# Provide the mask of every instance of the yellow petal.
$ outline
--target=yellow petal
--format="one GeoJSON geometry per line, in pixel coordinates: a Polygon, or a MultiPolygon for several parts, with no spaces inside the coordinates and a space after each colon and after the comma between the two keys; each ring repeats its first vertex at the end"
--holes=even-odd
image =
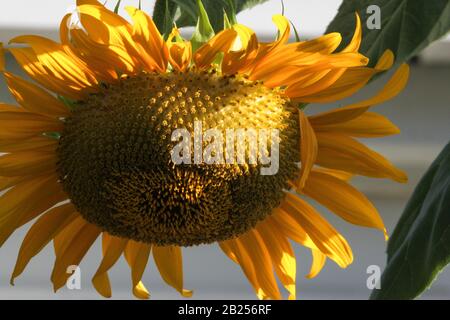
{"type": "Polygon", "coordinates": [[[365,176],[380,178],[389,178],[402,183],[407,182],[407,177],[405,173],[392,165],[389,161],[379,154],[352,138],[348,136],[336,133],[316,132],[319,147],[318,156],[316,162],[318,165],[333,169],[341,170],[365,176]]]}
{"type": "Polygon", "coordinates": [[[164,246],[166,247],[153,246],[153,256],[157,267],[161,276],[166,283],[174,288],[181,294],[185,297],[191,297],[193,293],[191,290],[187,290],[183,288],[183,276],[182,259],[182,255],[181,248],[177,246],[164,246]]]}
{"type": "Polygon", "coordinates": [[[34,150],[55,150],[58,144],[58,140],[44,136],[38,136],[22,140],[3,140],[5,141],[0,140],[0,152],[9,153],[34,150]]]}
{"type": "Polygon", "coordinates": [[[200,69],[204,69],[209,67],[216,57],[218,53],[223,52],[227,52],[231,47],[235,39],[237,34],[235,30],[231,29],[227,29],[222,31],[216,35],[210,40],[196,51],[194,55],[194,59],[196,66],[200,69]]]}
{"type": "Polygon", "coordinates": [[[247,251],[243,246],[244,245],[236,239],[220,242],[219,244],[224,253],[233,260],[235,259],[236,263],[239,264],[250,283],[253,287],[259,299],[267,299],[271,298],[270,296],[260,284],[256,276],[257,272],[259,272],[254,263],[254,262],[247,251]]]}
{"type": "Polygon", "coordinates": [[[286,192],[286,200],[281,204],[282,209],[298,220],[311,239],[320,251],[336,262],[341,268],[345,268],[353,261],[353,257],[351,249],[346,240],[311,206],[297,196],[286,192]]]}
{"type": "Polygon", "coordinates": [[[132,281],[133,292],[137,298],[144,299],[148,299],[149,297],[148,291],[147,291],[142,283],[140,283],[147,264],[151,249],[151,245],[129,240],[125,248],[124,254],[125,258],[131,269],[131,273],[132,281]]]}
{"type": "Polygon", "coordinates": [[[142,282],[143,281],[139,281],[137,285],[133,287],[133,295],[139,299],[143,299],[144,300],[149,299],[150,295],[149,291],[146,288],[142,282]]]}
{"type": "Polygon", "coordinates": [[[409,66],[405,64],[402,64],[381,91],[371,98],[363,101],[329,111],[310,117],[308,117],[313,127],[324,125],[334,124],[351,120],[359,116],[368,110],[371,106],[380,104],[393,98],[399,94],[405,88],[409,75],[409,66]]]}
{"type": "Polygon", "coordinates": [[[183,43],[174,43],[170,45],[170,62],[173,67],[177,70],[182,72],[186,70],[189,66],[192,58],[192,48],[191,43],[187,41],[183,43]]]}
{"type": "Polygon", "coordinates": [[[385,228],[382,219],[374,206],[363,194],[346,182],[333,176],[317,171],[313,170],[310,175],[302,192],[309,197],[315,200],[337,214],[345,220],[353,224],[379,229],[384,232],[385,228]]]}
{"type": "Polygon", "coordinates": [[[320,126],[316,126],[315,129],[320,132],[335,132],[349,135],[355,137],[373,138],[399,134],[400,132],[399,128],[392,123],[389,119],[377,113],[366,112],[354,119],[345,122],[341,122],[334,124],[320,126]]]}
{"type": "MultiPolygon", "coordinates": [[[[265,53],[260,55],[259,60],[255,70],[254,69],[251,78],[258,78],[257,74],[258,70],[262,71],[267,67],[272,67],[271,70],[277,70],[273,64],[271,64],[279,60],[278,67],[289,64],[298,66],[301,61],[305,62],[305,59],[315,59],[328,58],[330,53],[332,53],[339,45],[342,39],[341,35],[338,33],[330,33],[315,39],[288,44],[281,46],[269,54],[265,53]]],[[[268,73],[270,70],[266,70],[263,72],[268,73]]]]}
{"type": "Polygon", "coordinates": [[[18,176],[38,174],[55,171],[57,159],[56,158],[55,151],[51,152],[47,151],[33,150],[31,151],[27,151],[17,152],[0,156],[0,176],[18,176]]]}
{"type": "Polygon", "coordinates": [[[17,111],[4,111],[0,112],[0,141],[9,140],[19,140],[41,135],[46,132],[60,132],[63,128],[62,122],[28,112],[24,112],[17,108],[17,111]]]}
{"type": "Polygon", "coordinates": [[[70,86],[61,79],[55,77],[46,69],[41,64],[32,48],[24,47],[26,48],[10,48],[9,50],[15,58],[17,62],[32,79],[36,81],[49,90],[69,98],[77,100],[81,99],[85,96],[78,86],[70,86]]]}
{"type": "Polygon", "coordinates": [[[256,229],[262,238],[271,258],[273,266],[281,282],[289,293],[289,299],[296,300],[296,260],[294,252],[287,238],[278,232],[277,228],[270,225],[272,224],[264,222],[258,224],[256,229]]]}
{"type": "Polygon", "coordinates": [[[271,216],[267,218],[267,222],[271,224],[273,228],[277,228],[280,232],[288,237],[294,241],[308,248],[317,249],[317,247],[303,228],[297,216],[295,215],[291,215],[280,208],[273,209],[273,211],[271,216]]]}
{"type": "Polygon", "coordinates": [[[130,74],[134,74],[137,72],[135,63],[125,49],[117,46],[111,46],[104,44],[98,43],[93,40],[86,34],[84,30],[74,28],[70,30],[71,40],[73,44],[80,52],[82,56],[87,62],[90,65],[97,66],[98,69],[103,70],[110,75],[111,80],[116,80],[118,76],[115,70],[116,69],[122,72],[130,74]]]}
{"type": "Polygon", "coordinates": [[[312,249],[311,248],[312,258],[312,262],[313,260],[311,267],[310,272],[306,277],[306,278],[311,279],[317,276],[323,268],[326,262],[326,255],[323,254],[320,250],[312,249]]]}
{"type": "Polygon", "coordinates": [[[0,246],[4,243],[15,230],[63,200],[67,199],[67,196],[63,193],[55,175],[43,176],[20,182],[0,197],[0,246]]]}
{"type": "Polygon", "coordinates": [[[147,63],[148,70],[151,71],[155,70],[159,72],[165,72],[167,67],[169,53],[165,42],[152,19],[142,11],[130,6],[125,8],[131,17],[134,23],[133,38],[138,46],[141,56],[147,63]]]}
{"type": "Polygon", "coordinates": [[[112,294],[109,279],[107,272],[116,262],[119,259],[123,252],[128,240],[126,239],[111,236],[107,233],[103,232],[102,246],[103,256],[101,263],[92,279],[92,282],[95,288],[101,295],[105,297],[110,298],[112,294]]]}
{"type": "Polygon", "coordinates": [[[99,228],[94,225],[82,220],[81,221],[77,218],[57,235],[54,240],[54,243],[56,258],[51,276],[51,279],[53,286],[55,292],[63,286],[64,286],[71,273],[67,273],[68,266],[78,266],[89,249],[98,237],[101,232],[99,228]]]}
{"type": "Polygon", "coordinates": [[[287,43],[289,39],[290,35],[290,23],[288,19],[284,16],[280,14],[277,14],[272,17],[272,20],[277,27],[279,31],[279,35],[277,40],[276,43],[278,45],[287,43]]]}
{"type": "Polygon", "coordinates": [[[315,134],[315,133],[303,111],[299,111],[300,135],[301,140],[300,143],[301,168],[300,175],[297,186],[300,189],[302,189],[308,177],[309,173],[314,165],[317,156],[318,148],[317,140],[315,134]]]}
{"type": "Polygon", "coordinates": [[[379,60],[374,68],[364,67],[360,67],[348,68],[341,77],[336,82],[326,89],[311,95],[302,97],[301,99],[306,102],[317,102],[321,103],[332,102],[351,96],[365,86],[374,75],[387,70],[391,68],[394,61],[394,56],[391,50],[386,50],[379,60]]]}
{"type": "Polygon", "coordinates": [[[46,68],[49,76],[64,81],[67,87],[72,87],[91,92],[91,87],[97,84],[95,77],[86,66],[72,56],[68,55],[63,46],[51,40],[38,36],[30,35],[28,36],[22,36],[14,38],[9,42],[13,43],[28,44],[33,50],[42,66],[46,68]]]}
{"type": "Polygon", "coordinates": [[[265,245],[263,240],[257,232],[252,230],[238,237],[237,242],[241,244],[243,248],[248,254],[254,265],[256,272],[256,279],[265,293],[272,299],[281,299],[281,295],[273,273],[273,269],[269,252],[265,245]]]}
{"type": "Polygon", "coordinates": [[[256,58],[258,51],[259,46],[257,38],[255,32],[249,28],[243,25],[239,24],[235,24],[232,28],[237,32],[237,36],[232,46],[229,51],[225,53],[222,63],[222,74],[232,74],[240,72],[245,72],[245,69],[251,64],[252,60],[256,58]]]}
{"type": "Polygon", "coordinates": [[[340,68],[335,70],[327,70],[327,73],[319,79],[311,84],[307,86],[304,85],[312,81],[305,81],[303,80],[290,86],[286,89],[285,94],[294,101],[309,102],[305,97],[316,93],[324,90],[329,87],[339,79],[345,71],[345,68],[340,68]]]}
{"type": "Polygon", "coordinates": [[[52,95],[37,86],[10,73],[6,72],[4,74],[10,91],[20,105],[27,110],[31,112],[45,115],[56,118],[70,115],[70,112],[66,106],[52,95]]]}
{"type": "Polygon", "coordinates": [[[233,248],[233,246],[229,245],[232,243],[229,241],[222,241],[224,242],[219,242],[219,245],[222,250],[231,260],[237,264],[239,264],[239,262],[236,255],[235,254],[233,248]]]}
{"type": "Polygon", "coordinates": [[[25,178],[27,177],[18,176],[20,177],[0,177],[0,192],[1,192],[16,185],[17,184],[27,179],[25,178]]]}
{"type": "Polygon", "coordinates": [[[344,181],[349,181],[353,176],[353,174],[345,171],[338,170],[320,167],[316,167],[318,168],[314,168],[314,171],[321,172],[328,175],[335,177],[344,181]]]}
{"type": "Polygon", "coordinates": [[[11,279],[11,284],[14,285],[14,279],[22,273],[30,260],[40,252],[54,237],[79,215],[73,205],[69,203],[53,208],[38,219],[32,226],[27,233],[22,243],[11,279]]]}
{"type": "Polygon", "coordinates": [[[191,62],[192,58],[192,46],[190,41],[185,41],[180,38],[180,41],[172,42],[173,38],[179,37],[179,32],[177,28],[173,28],[173,29],[167,41],[167,46],[169,50],[169,61],[173,68],[177,70],[182,72],[186,70],[189,66],[191,62]]]}
{"type": "Polygon", "coordinates": [[[354,33],[352,38],[349,44],[340,52],[358,52],[359,49],[361,44],[362,36],[362,32],[361,21],[359,16],[358,13],[355,13],[356,19],[356,24],[354,33]]]}
{"type": "Polygon", "coordinates": [[[130,73],[134,73],[138,72],[144,62],[140,54],[133,36],[133,27],[122,17],[108,10],[99,3],[91,3],[87,4],[83,1],[77,1],[77,8],[81,24],[91,40],[100,44],[106,45],[111,52],[116,53],[120,53],[120,55],[128,60],[131,65],[130,73]]]}
{"type": "MultiPolygon", "coordinates": [[[[95,42],[88,38],[84,31],[80,30],[76,30],[76,27],[70,24],[73,15],[69,13],[64,16],[60,24],[60,39],[65,48],[67,53],[76,57],[79,61],[83,61],[85,65],[89,66],[90,71],[95,75],[96,79],[100,82],[115,82],[119,78],[115,69],[119,69],[119,64],[114,63],[115,61],[111,62],[100,50],[90,50],[89,46],[85,46],[83,41],[85,40],[91,44],[95,42]],[[79,39],[77,31],[79,31],[82,35],[83,40],[79,39]]],[[[103,48],[108,46],[100,45],[94,47],[100,46],[103,48]]]]}

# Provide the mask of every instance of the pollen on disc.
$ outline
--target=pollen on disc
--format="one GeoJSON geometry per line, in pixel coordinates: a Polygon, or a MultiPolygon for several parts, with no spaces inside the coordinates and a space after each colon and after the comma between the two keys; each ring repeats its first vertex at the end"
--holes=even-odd
{"type": "MultiPolygon", "coordinates": [[[[203,72],[190,70],[182,73],[174,72],[163,74],[144,73],[131,77],[124,77],[116,84],[105,85],[100,93],[91,95],[85,100],[77,102],[71,116],[66,119],[58,150],[58,167],[61,183],[76,207],[84,218],[110,234],[152,244],[188,246],[231,239],[247,231],[263,220],[279,205],[285,190],[289,188],[288,181],[297,178],[300,153],[298,109],[277,91],[265,87],[260,83],[250,81],[241,76],[223,76],[214,71],[203,72]],[[233,129],[278,130],[279,168],[275,175],[261,175],[261,169],[264,165],[259,162],[251,163],[247,160],[243,163],[207,164],[203,163],[173,164],[171,152],[176,144],[171,138],[175,129],[185,128],[193,134],[195,123],[201,123],[202,130],[217,129],[225,138],[227,130],[233,129]]],[[[268,143],[267,154],[273,151],[268,143]]],[[[235,141],[235,149],[242,142],[235,141]]],[[[250,152],[247,147],[245,154],[250,152]]]]}

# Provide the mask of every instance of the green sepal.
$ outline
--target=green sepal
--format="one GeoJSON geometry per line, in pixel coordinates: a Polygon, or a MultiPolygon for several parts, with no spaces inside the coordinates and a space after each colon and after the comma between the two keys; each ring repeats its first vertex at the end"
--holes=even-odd
{"type": "Polygon", "coordinates": [[[215,34],[214,30],[210,22],[208,14],[201,0],[197,0],[198,10],[198,20],[196,28],[191,39],[192,48],[194,52],[204,44],[210,40],[215,34]]]}
{"type": "Polygon", "coordinates": [[[118,0],[114,9],[114,13],[118,14],[120,8],[121,0],[118,0]]]}

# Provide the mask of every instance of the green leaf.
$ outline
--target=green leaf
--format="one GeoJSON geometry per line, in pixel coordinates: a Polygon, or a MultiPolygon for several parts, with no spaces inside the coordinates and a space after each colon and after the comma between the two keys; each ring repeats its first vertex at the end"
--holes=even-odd
{"type": "Polygon", "coordinates": [[[363,30],[363,38],[361,52],[370,58],[370,63],[372,67],[386,49],[390,49],[394,52],[397,64],[407,61],[434,41],[446,34],[450,29],[450,0],[363,0],[358,1],[350,0],[344,0],[336,16],[328,27],[326,32],[340,32],[344,40],[341,45],[341,49],[351,40],[355,25],[354,13],[358,12],[362,20],[363,30]],[[381,22],[380,29],[368,30],[366,21],[373,14],[365,12],[370,5],[376,5],[380,7],[381,22]]]}
{"type": "Polygon", "coordinates": [[[175,16],[177,11],[177,5],[173,2],[169,0],[157,0],[155,3],[153,13],[153,19],[160,33],[166,36],[170,33],[174,25],[175,16]]]}
{"type": "Polygon", "coordinates": [[[191,42],[194,53],[201,45],[205,43],[213,37],[215,33],[211,24],[207,13],[203,4],[201,0],[197,0],[198,10],[199,15],[198,16],[198,20],[197,25],[192,37],[191,42]]]}
{"type": "Polygon", "coordinates": [[[381,279],[381,289],[372,291],[371,299],[412,299],[418,296],[429,287],[438,274],[450,261],[450,142],[433,163],[416,188],[403,213],[388,243],[387,253],[388,257],[387,264],[381,279]]]}
{"type": "Polygon", "coordinates": [[[268,1],[269,0],[237,0],[235,1],[236,5],[236,11],[237,13],[244,10],[249,9],[253,7],[268,1]]]}
{"type": "MultiPolygon", "coordinates": [[[[216,33],[224,29],[224,13],[225,11],[231,23],[236,23],[236,17],[237,13],[268,1],[269,0],[202,0],[203,4],[208,15],[213,28],[216,33]]],[[[177,26],[181,27],[196,26],[198,18],[197,4],[196,0],[168,0],[175,3],[176,3],[180,10],[180,14],[176,21],[177,26]]]]}

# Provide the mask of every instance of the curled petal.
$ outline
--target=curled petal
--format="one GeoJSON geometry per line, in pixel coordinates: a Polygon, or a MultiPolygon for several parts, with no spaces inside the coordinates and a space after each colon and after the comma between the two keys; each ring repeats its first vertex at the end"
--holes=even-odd
{"type": "Polygon", "coordinates": [[[182,295],[185,297],[192,297],[192,291],[183,288],[183,278],[182,257],[181,248],[177,246],[171,246],[163,247],[153,246],[153,254],[156,264],[161,275],[165,282],[174,288],[182,295]]]}
{"type": "Polygon", "coordinates": [[[209,67],[216,57],[218,53],[222,52],[226,53],[230,49],[234,42],[237,34],[233,29],[227,29],[222,31],[218,34],[214,36],[211,40],[202,46],[196,51],[194,55],[194,59],[196,66],[200,69],[204,69],[209,67]]]}

